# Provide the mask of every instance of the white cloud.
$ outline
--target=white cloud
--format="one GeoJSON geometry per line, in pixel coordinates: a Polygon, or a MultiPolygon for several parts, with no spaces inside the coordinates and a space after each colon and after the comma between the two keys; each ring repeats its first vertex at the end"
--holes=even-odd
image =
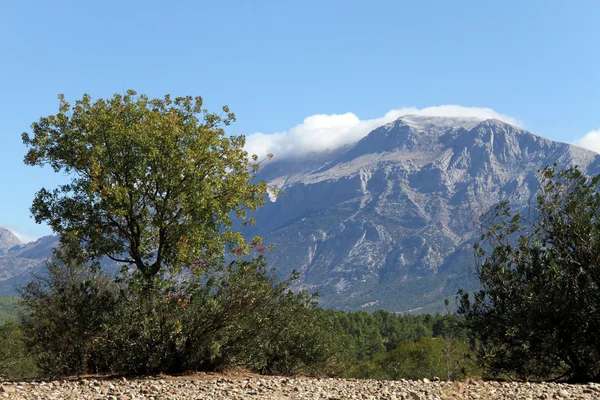
{"type": "Polygon", "coordinates": [[[37,240],[38,238],[36,237],[24,234],[16,230],[11,228],[6,228],[14,235],[18,238],[21,242],[26,243],[32,242],[37,240]]]}
{"type": "Polygon", "coordinates": [[[591,131],[575,142],[575,144],[579,146],[593,151],[600,154],[600,128],[599,130],[591,131]]]}
{"type": "Polygon", "coordinates": [[[458,117],[474,117],[482,120],[489,119],[498,119],[516,126],[522,126],[521,122],[514,118],[497,112],[489,108],[466,107],[455,105],[443,105],[421,109],[415,108],[403,108],[389,111],[384,116],[374,119],[362,120],[352,113],[338,114],[319,114],[307,117],[302,123],[286,131],[268,134],[259,132],[247,136],[245,147],[249,154],[256,154],[261,158],[270,153],[274,154],[277,159],[286,158],[292,156],[301,156],[315,152],[331,151],[343,146],[357,142],[372,130],[378,127],[395,120],[403,115],[412,114],[427,116],[458,117]]]}

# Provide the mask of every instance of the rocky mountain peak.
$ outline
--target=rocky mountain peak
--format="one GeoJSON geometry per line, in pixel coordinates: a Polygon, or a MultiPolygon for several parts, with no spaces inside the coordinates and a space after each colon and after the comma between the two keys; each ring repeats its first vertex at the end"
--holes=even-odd
{"type": "MultiPolygon", "coordinates": [[[[538,169],[557,163],[561,169],[576,165],[591,176],[600,173],[600,155],[568,144],[551,141],[499,120],[407,115],[372,131],[358,143],[332,151],[268,163],[258,176],[286,192],[254,213],[257,226],[244,228],[246,236],[263,235],[265,244],[275,246],[266,258],[279,277],[286,279],[293,269],[301,273],[296,288],[320,293],[322,305],[333,308],[372,310],[379,308],[400,312],[435,303],[455,295],[457,289],[476,290],[478,283],[472,272],[473,262],[472,244],[479,232],[478,217],[499,201],[507,200],[515,210],[527,210],[539,186],[538,169]]],[[[12,290],[29,279],[31,270],[42,266],[56,240],[48,237],[23,246],[9,231],[0,230],[0,294],[4,286],[12,290]]]]}
{"type": "Polygon", "coordinates": [[[24,244],[10,231],[6,228],[0,227],[0,253],[3,253],[15,246],[24,244]]]}
{"type": "MultiPolygon", "coordinates": [[[[337,162],[347,162],[367,154],[379,154],[395,152],[399,154],[404,153],[436,154],[448,147],[479,145],[485,143],[493,144],[495,136],[502,136],[498,144],[505,145],[513,145],[517,142],[514,138],[518,136],[535,136],[530,133],[499,120],[490,119],[486,120],[472,117],[446,117],[411,115],[405,115],[372,131],[352,148],[338,157],[337,162]]],[[[333,166],[334,162],[329,167],[333,166]]]]}
{"type": "Polygon", "coordinates": [[[413,114],[408,114],[399,118],[391,123],[386,125],[396,125],[400,124],[409,126],[416,130],[421,130],[430,133],[441,133],[451,129],[457,129],[459,128],[470,129],[484,120],[474,117],[453,117],[431,116],[425,116],[413,114]]]}
{"type": "Polygon", "coordinates": [[[339,308],[385,308],[391,311],[402,311],[435,302],[455,294],[458,286],[468,290],[476,288],[476,280],[470,272],[472,260],[472,241],[478,234],[476,221],[491,205],[507,199],[516,210],[527,208],[539,185],[537,170],[554,163],[564,168],[577,165],[592,175],[600,170],[600,155],[567,144],[551,141],[499,120],[406,115],[372,131],[352,147],[323,157],[316,162],[296,166],[283,163],[270,171],[271,183],[285,190],[285,194],[256,212],[257,227],[255,233],[265,237],[265,243],[275,245],[275,251],[267,257],[280,276],[287,277],[293,268],[302,274],[297,287],[320,292],[323,305],[339,308]]]}

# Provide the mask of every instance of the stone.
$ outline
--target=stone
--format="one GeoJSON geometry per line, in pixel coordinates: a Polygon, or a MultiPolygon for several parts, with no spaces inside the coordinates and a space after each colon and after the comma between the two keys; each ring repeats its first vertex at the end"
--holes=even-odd
{"type": "Polygon", "coordinates": [[[590,400],[596,398],[595,385],[573,385],[550,383],[542,384],[534,383],[477,381],[478,385],[445,381],[434,382],[405,380],[393,381],[298,378],[294,379],[273,377],[265,377],[246,379],[240,379],[210,375],[209,378],[192,380],[186,377],[173,377],[158,380],[150,378],[136,380],[125,384],[120,380],[98,380],[99,386],[94,386],[94,380],[90,380],[85,386],[70,381],[52,382],[52,389],[48,383],[36,382],[0,383],[0,399],[9,398],[15,400],[47,399],[52,400],[157,400],[161,399],[180,400],[186,399],[205,400],[211,399],[230,400],[280,400],[285,399],[312,400],[316,399],[339,400],[490,400],[502,399],[525,400],[560,398],[590,400]],[[114,393],[109,392],[114,388],[114,393]]]}
{"type": "Polygon", "coordinates": [[[161,390],[160,386],[159,386],[155,384],[150,386],[150,391],[155,392],[155,393],[160,391],[161,390]]]}

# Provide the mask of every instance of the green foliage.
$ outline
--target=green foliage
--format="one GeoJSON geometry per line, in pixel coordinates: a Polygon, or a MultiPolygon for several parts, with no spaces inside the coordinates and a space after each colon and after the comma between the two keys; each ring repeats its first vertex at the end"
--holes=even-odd
{"type": "Polygon", "coordinates": [[[150,287],[139,271],[124,272],[117,281],[112,280],[98,270],[79,263],[66,264],[59,259],[48,267],[48,278],[31,283],[22,293],[30,312],[22,318],[27,344],[45,375],[63,375],[108,372],[134,374],[166,372],[173,373],[194,370],[211,370],[234,366],[246,368],[265,373],[291,374],[302,373],[325,373],[335,365],[336,346],[332,320],[323,317],[313,298],[302,292],[297,294],[289,290],[289,282],[276,283],[269,275],[264,257],[248,260],[237,260],[224,269],[213,270],[203,263],[196,266],[204,270],[202,275],[189,273],[169,278],[157,277],[150,287]]]}
{"type": "Polygon", "coordinates": [[[385,379],[413,379],[438,377],[442,379],[458,379],[468,376],[478,375],[479,371],[471,359],[471,353],[466,339],[468,335],[454,314],[440,315],[399,315],[380,310],[372,314],[363,312],[335,313],[338,329],[345,334],[342,340],[347,351],[347,369],[343,376],[358,378],[385,379]]]}
{"type": "Polygon", "coordinates": [[[187,97],[152,99],[130,90],[124,94],[93,102],[87,94],[72,107],[61,94],[59,112],[32,124],[33,134],[23,133],[23,142],[30,148],[24,160],[27,165],[49,165],[57,172],[65,173],[72,181],[53,190],[42,189],[37,193],[31,209],[37,223],[46,222],[59,235],[62,245],[82,248],[86,260],[96,261],[105,256],[137,268],[148,283],[164,269],[176,274],[199,258],[212,263],[222,259],[226,247],[249,251],[250,247],[240,232],[232,230],[232,214],[246,221],[246,210],[254,210],[265,202],[266,183],[252,183],[259,164],[248,159],[243,136],[226,136],[223,128],[236,119],[227,107],[223,107],[224,117],[204,110],[201,97],[187,97]]]}
{"type": "Polygon", "coordinates": [[[399,379],[403,378],[416,379],[427,377],[438,377],[443,380],[456,380],[479,373],[469,358],[470,350],[466,342],[444,337],[425,337],[417,342],[403,342],[377,362],[391,379],[399,379]]]}
{"type": "Polygon", "coordinates": [[[528,221],[511,211],[507,204],[501,204],[486,215],[487,229],[475,249],[481,260],[477,271],[482,289],[471,296],[462,292],[459,311],[472,335],[480,361],[491,374],[504,374],[521,378],[548,379],[561,377],[579,381],[600,380],[600,374],[600,206],[600,176],[588,179],[576,168],[557,173],[556,166],[541,170],[542,182],[537,199],[537,211],[533,219],[528,221]]]}
{"type": "Polygon", "coordinates": [[[12,320],[9,320],[0,325],[0,377],[21,378],[26,378],[36,376],[37,370],[34,359],[27,354],[26,347],[24,341],[23,332],[20,325],[12,320]]]}
{"type": "Polygon", "coordinates": [[[224,106],[224,117],[204,110],[200,97],[152,99],[128,90],[126,94],[92,102],[87,94],[72,107],[61,95],[58,114],[42,118],[32,125],[33,135],[23,133],[23,141],[29,148],[25,164],[47,166],[70,176],[70,182],[52,191],[40,189],[31,208],[37,223],[47,222],[60,237],[61,247],[48,267],[47,276],[31,283],[21,292],[28,312],[21,317],[26,343],[44,374],[61,375],[86,372],[155,373],[240,366],[263,372],[287,374],[325,372],[334,364],[335,338],[332,321],[316,307],[315,299],[303,292],[292,293],[287,282],[276,283],[267,270],[264,256],[249,260],[238,259],[224,268],[225,253],[234,250],[238,257],[253,249],[263,252],[258,236],[247,243],[239,230],[232,230],[234,217],[253,225],[246,211],[256,209],[265,202],[266,183],[254,183],[259,166],[256,155],[250,159],[244,149],[244,136],[226,136],[223,128],[236,119],[224,106]],[[122,274],[114,281],[98,268],[102,256],[124,264],[122,274]]]}
{"type": "Polygon", "coordinates": [[[108,372],[132,374],[210,370],[236,366],[264,373],[291,374],[338,374],[344,366],[352,366],[348,375],[385,378],[439,376],[452,379],[466,374],[464,335],[453,316],[400,316],[384,312],[343,314],[319,309],[313,296],[290,291],[290,281],[276,282],[267,270],[264,256],[246,260],[240,257],[254,249],[262,252],[260,237],[247,242],[239,230],[232,229],[235,216],[243,224],[255,222],[245,214],[265,203],[266,183],[254,183],[259,166],[255,155],[249,160],[244,149],[244,137],[226,136],[223,128],[236,118],[224,107],[224,118],[202,108],[202,98],[152,99],[131,91],[94,102],[86,94],[72,106],[61,95],[59,113],[43,118],[32,125],[33,135],[23,133],[23,142],[30,148],[25,158],[26,165],[48,165],[70,177],[70,182],[53,190],[41,189],[36,196],[31,209],[37,223],[47,222],[60,237],[60,246],[45,275],[23,288],[22,295],[27,312],[21,316],[21,325],[7,325],[5,337],[13,354],[23,354],[23,343],[45,376],[108,372]],[[110,277],[98,268],[103,256],[125,265],[117,280],[110,277]],[[239,258],[225,267],[224,261],[227,250],[234,251],[239,258]]]}
{"type": "Polygon", "coordinates": [[[10,318],[15,319],[18,315],[20,309],[19,298],[11,296],[9,297],[0,297],[0,324],[10,318]]]}
{"type": "Polygon", "coordinates": [[[27,312],[20,317],[25,335],[25,341],[31,354],[35,355],[38,365],[42,371],[52,375],[66,375],[85,371],[98,372],[103,366],[103,354],[94,346],[105,331],[107,318],[117,308],[119,291],[110,278],[98,269],[85,266],[75,259],[71,259],[68,254],[58,251],[47,267],[47,276],[38,278],[27,285],[21,293],[27,312]]]}

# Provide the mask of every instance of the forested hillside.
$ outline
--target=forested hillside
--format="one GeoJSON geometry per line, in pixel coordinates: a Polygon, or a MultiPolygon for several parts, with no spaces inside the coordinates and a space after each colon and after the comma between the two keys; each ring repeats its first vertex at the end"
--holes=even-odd
{"type": "Polygon", "coordinates": [[[0,324],[10,318],[12,319],[16,319],[18,315],[20,309],[19,304],[20,301],[18,297],[0,297],[0,324]]]}

